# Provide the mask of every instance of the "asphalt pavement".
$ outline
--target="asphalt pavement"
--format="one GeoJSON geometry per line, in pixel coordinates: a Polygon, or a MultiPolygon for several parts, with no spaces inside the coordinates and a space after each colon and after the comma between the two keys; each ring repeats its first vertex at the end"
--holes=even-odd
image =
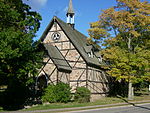
{"type": "Polygon", "coordinates": [[[85,110],[76,111],[64,112],[62,113],[150,113],[150,103],[145,103],[147,104],[132,105],[124,106],[116,107],[102,108],[95,109],[85,110]]]}

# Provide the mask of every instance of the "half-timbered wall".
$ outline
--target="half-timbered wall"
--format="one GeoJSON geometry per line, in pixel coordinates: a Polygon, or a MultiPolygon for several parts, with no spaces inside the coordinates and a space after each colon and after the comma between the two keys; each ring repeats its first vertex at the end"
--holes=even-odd
{"type": "Polygon", "coordinates": [[[72,91],[74,93],[76,89],[76,87],[83,86],[84,86],[90,89],[93,94],[101,94],[101,95],[105,94],[103,93],[108,91],[107,84],[108,82],[104,72],[94,68],[90,67],[87,66],[86,63],[80,55],[76,49],[70,41],[65,34],[61,29],[58,24],[54,23],[54,24],[45,38],[43,42],[43,43],[47,43],[51,45],[56,46],[68,62],[72,68],[72,72],[69,74],[70,73],[58,72],[58,71],[56,67],[53,63],[49,56],[47,56],[44,58],[44,62],[45,64],[41,69],[39,76],[44,73],[47,77],[49,83],[54,83],[54,84],[60,81],[67,83],[69,83],[72,88],[71,92],[72,91]],[[57,31],[61,34],[61,38],[57,41],[52,40],[52,34],[57,31]]]}

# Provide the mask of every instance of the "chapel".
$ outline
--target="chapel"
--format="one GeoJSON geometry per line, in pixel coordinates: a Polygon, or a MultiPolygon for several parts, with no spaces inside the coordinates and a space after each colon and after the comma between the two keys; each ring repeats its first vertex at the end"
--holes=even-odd
{"type": "Polygon", "coordinates": [[[75,14],[72,3],[72,0],[70,0],[68,10],[66,14],[67,22],[65,22],[59,18],[55,16],[52,19],[43,33],[40,39],[41,41],[41,45],[43,45],[43,49],[45,53],[43,57],[43,65],[41,69],[39,70],[38,79],[39,82],[41,78],[45,78],[45,82],[43,84],[47,85],[48,84],[56,84],[61,81],[61,82],[68,83],[71,87],[71,93],[75,93],[77,87],[79,87],[83,86],[87,88],[91,91],[91,99],[94,100],[106,95],[108,93],[109,89],[109,81],[108,76],[105,72],[105,70],[102,65],[103,65],[103,62],[102,57],[100,53],[100,49],[96,46],[88,43],[87,38],[84,34],[75,29],[75,25],[74,18],[75,14]]]}

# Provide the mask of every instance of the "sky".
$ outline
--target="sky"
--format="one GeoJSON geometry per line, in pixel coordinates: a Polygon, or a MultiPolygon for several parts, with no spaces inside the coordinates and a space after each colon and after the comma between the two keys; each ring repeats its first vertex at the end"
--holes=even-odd
{"type": "MultiPolygon", "coordinates": [[[[88,37],[88,33],[87,31],[90,27],[90,23],[98,20],[98,16],[101,14],[101,10],[104,10],[113,6],[116,5],[116,0],[72,0],[73,4],[73,6],[75,13],[75,29],[76,29],[88,37]]],[[[47,26],[53,17],[54,16],[56,16],[62,20],[66,22],[66,14],[69,3],[69,0],[23,0],[23,2],[31,6],[32,10],[38,12],[42,17],[41,26],[38,32],[37,31],[37,36],[35,39],[35,40],[39,39],[42,35],[47,26]]]]}

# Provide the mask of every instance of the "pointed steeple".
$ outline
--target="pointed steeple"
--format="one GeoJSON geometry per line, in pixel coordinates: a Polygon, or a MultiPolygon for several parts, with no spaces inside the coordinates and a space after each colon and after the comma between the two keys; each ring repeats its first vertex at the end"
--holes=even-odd
{"type": "Polygon", "coordinates": [[[72,0],[70,0],[68,9],[67,14],[68,15],[69,14],[74,15],[73,5],[72,4],[72,0]]]}
{"type": "Polygon", "coordinates": [[[70,0],[69,2],[69,6],[68,9],[66,16],[67,16],[67,23],[73,27],[74,29],[74,14],[75,14],[73,9],[72,0],[70,0]]]}

